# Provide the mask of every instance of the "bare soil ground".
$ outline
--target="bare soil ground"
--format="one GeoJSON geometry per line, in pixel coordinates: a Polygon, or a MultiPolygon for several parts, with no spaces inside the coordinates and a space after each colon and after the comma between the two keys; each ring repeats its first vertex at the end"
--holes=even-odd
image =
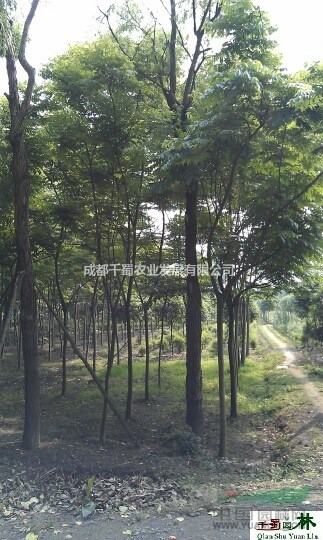
{"type": "MultiPolygon", "coordinates": [[[[321,393],[313,382],[309,381],[287,345],[279,341],[266,327],[262,339],[284,351],[289,371],[296,377],[304,394],[303,406],[296,410],[282,411],[276,416],[246,414],[236,420],[229,420],[229,456],[221,461],[217,457],[217,420],[206,419],[213,434],[205,439],[201,452],[195,455],[181,455],[176,443],[166,435],[172,432],[174,420],[167,413],[167,405],[161,397],[153,397],[150,407],[135,396],[134,417],[140,418],[140,422],[132,421],[131,428],[143,442],[141,449],[134,448],[116,423],[111,419],[107,445],[101,446],[97,441],[98,424],[93,423],[94,413],[99,417],[101,412],[93,410],[88,399],[84,400],[84,408],[80,407],[76,392],[83,391],[86,398],[88,386],[81,378],[78,366],[70,365],[69,395],[65,400],[58,397],[59,379],[59,363],[54,361],[42,368],[43,402],[43,439],[40,448],[31,454],[20,449],[21,422],[23,402],[21,378],[8,358],[0,382],[0,389],[6,398],[0,402],[0,540],[22,540],[32,531],[40,540],[52,538],[119,540],[126,537],[143,540],[166,540],[173,535],[178,540],[249,539],[246,515],[250,508],[261,504],[241,501],[240,496],[276,489],[311,487],[305,506],[311,509],[323,509],[323,403],[321,393]],[[95,501],[96,510],[85,519],[86,509],[90,510],[89,501],[95,501]],[[89,498],[86,492],[87,483],[93,475],[95,479],[89,498]],[[65,414],[66,408],[73,410],[73,415],[65,414]],[[231,496],[235,489],[239,497],[231,496]],[[230,515],[223,516],[224,509],[230,515]]],[[[281,509],[280,497],[264,506],[281,509]]]]}

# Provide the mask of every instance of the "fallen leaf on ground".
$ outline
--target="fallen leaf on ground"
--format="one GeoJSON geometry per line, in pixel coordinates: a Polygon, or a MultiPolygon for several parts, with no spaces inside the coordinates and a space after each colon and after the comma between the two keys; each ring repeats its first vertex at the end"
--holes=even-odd
{"type": "Polygon", "coordinates": [[[36,497],[32,497],[27,501],[22,501],[21,503],[21,507],[28,510],[33,504],[37,504],[39,502],[37,498],[36,497]]]}

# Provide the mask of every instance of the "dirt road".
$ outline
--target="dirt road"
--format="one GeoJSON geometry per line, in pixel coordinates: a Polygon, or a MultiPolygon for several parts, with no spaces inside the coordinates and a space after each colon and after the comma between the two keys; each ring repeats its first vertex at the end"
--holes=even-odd
{"type": "Polygon", "coordinates": [[[313,413],[323,414],[323,394],[318,389],[316,385],[308,378],[303,369],[297,366],[298,359],[297,356],[286,343],[276,336],[268,326],[263,325],[261,328],[264,336],[268,338],[270,342],[275,344],[278,348],[284,352],[285,359],[283,364],[289,371],[303,386],[305,392],[313,405],[313,413]]]}

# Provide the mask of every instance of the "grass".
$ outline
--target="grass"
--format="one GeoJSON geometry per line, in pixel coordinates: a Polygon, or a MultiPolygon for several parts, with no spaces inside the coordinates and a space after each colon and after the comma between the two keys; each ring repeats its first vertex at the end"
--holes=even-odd
{"type": "MultiPolygon", "coordinates": [[[[148,437],[151,426],[158,434],[174,425],[185,425],[185,383],[186,371],[184,359],[162,362],[161,379],[161,389],[157,385],[157,363],[152,363],[150,369],[150,384],[151,404],[149,408],[143,404],[144,390],[144,362],[140,361],[135,362],[133,368],[134,389],[133,394],[133,430],[140,429],[142,415],[146,416],[146,420],[143,424],[143,430],[148,437]]],[[[252,358],[248,358],[244,367],[240,370],[238,399],[240,415],[261,414],[278,411],[287,406],[295,407],[302,402],[298,386],[287,372],[276,371],[276,365],[281,362],[281,353],[271,353],[263,354],[259,352],[252,358]]],[[[210,417],[217,413],[218,407],[218,370],[216,358],[208,358],[202,361],[203,377],[203,397],[206,416],[210,417]]],[[[99,422],[102,405],[102,397],[93,384],[82,387],[75,398],[74,407],[78,407],[80,419],[84,416],[91,416],[93,429],[93,416],[99,422]]],[[[110,387],[110,395],[121,411],[124,407],[127,387],[127,367],[125,363],[113,368],[110,387]]],[[[226,390],[228,413],[230,390],[229,368],[226,364],[226,390]]],[[[105,368],[101,365],[98,369],[98,375],[104,379],[105,368]]],[[[64,414],[64,406],[60,406],[59,417],[64,414]]]]}
{"type": "MultiPolygon", "coordinates": [[[[67,398],[61,398],[61,363],[57,358],[50,362],[45,359],[41,363],[42,415],[42,444],[39,454],[35,453],[34,463],[47,463],[48,469],[61,466],[68,471],[89,469],[88,478],[97,470],[107,471],[114,467],[123,474],[139,470],[150,471],[165,477],[171,472],[194,493],[195,488],[203,492],[205,499],[218,500],[220,492],[211,490],[220,483],[224,486],[234,482],[242,493],[250,492],[250,485],[262,491],[269,485],[272,491],[275,483],[287,478],[298,480],[294,486],[309,484],[310,473],[315,472],[316,463],[309,469],[307,461],[313,452],[290,441],[290,433],[280,429],[280,421],[295,421],[295,411],[301,410],[305,397],[298,384],[287,371],[275,369],[282,360],[282,353],[262,348],[263,340],[258,338],[256,324],[251,334],[256,346],[239,372],[238,419],[228,419],[228,460],[217,460],[219,435],[218,373],[217,358],[206,344],[202,361],[203,379],[203,403],[206,433],[202,444],[192,436],[185,423],[186,406],[185,393],[186,368],[184,354],[173,358],[163,356],[161,368],[161,389],[157,383],[157,362],[152,361],[150,367],[150,404],[144,402],[145,363],[143,359],[135,360],[133,366],[133,389],[132,418],[127,425],[142,444],[141,450],[134,449],[119,423],[109,410],[106,445],[97,444],[102,414],[103,398],[81,361],[71,357],[68,361],[67,398]]],[[[1,435],[0,460],[8,454],[8,448],[18,448],[21,436],[23,411],[23,370],[17,373],[13,354],[12,358],[6,357],[0,379],[0,387],[3,422],[1,435]]],[[[123,416],[125,410],[128,379],[127,362],[123,359],[122,363],[113,367],[110,385],[110,398],[123,416]]],[[[307,498],[307,491],[289,489],[260,493],[254,502],[301,502],[307,498]]],[[[230,412],[230,376],[227,358],[225,372],[227,416],[230,412]]],[[[104,382],[105,370],[105,354],[102,348],[97,364],[97,375],[104,382]]],[[[253,501],[246,496],[239,496],[238,501],[253,501]]],[[[319,442],[319,433],[315,433],[316,447],[319,442]]],[[[214,332],[210,331],[209,339],[214,341],[214,332]]]]}
{"type": "MultiPolygon", "coordinates": [[[[102,415],[102,397],[87,371],[77,359],[69,359],[68,364],[68,376],[67,395],[65,399],[60,398],[60,363],[43,361],[41,365],[42,385],[42,435],[49,438],[61,437],[97,439],[102,415]]],[[[144,386],[145,364],[141,358],[133,363],[133,412],[130,428],[141,440],[156,441],[172,430],[185,428],[185,387],[186,369],[184,356],[162,361],[161,372],[161,388],[157,384],[157,362],[152,362],[150,368],[150,389],[151,401],[149,405],[144,403],[144,386]]],[[[296,407],[302,403],[302,395],[299,391],[299,386],[288,373],[276,370],[276,366],[281,362],[281,353],[265,352],[260,348],[257,336],[257,329],[254,324],[252,331],[257,347],[240,370],[238,402],[239,410],[238,429],[247,435],[250,425],[243,420],[247,416],[253,416],[278,413],[282,408],[296,407]]],[[[203,398],[206,422],[206,431],[213,440],[214,434],[218,429],[218,369],[216,357],[206,350],[202,363],[203,377],[203,398]]],[[[7,411],[3,413],[5,418],[16,417],[16,427],[20,426],[23,399],[22,390],[22,372],[16,373],[14,366],[9,367],[6,361],[7,377],[13,377],[16,383],[14,387],[4,381],[2,373],[2,403],[7,402],[7,411]],[[12,403],[19,404],[19,409],[12,413],[12,403]]],[[[113,367],[110,385],[110,397],[121,413],[124,413],[127,390],[127,366],[124,362],[113,367]]],[[[109,414],[109,436],[117,438],[124,436],[118,422],[109,414]]],[[[228,361],[225,362],[227,409],[229,415],[230,397],[230,381],[228,361]]],[[[103,381],[105,374],[105,363],[103,358],[97,362],[97,374],[103,381]]]]}
{"type": "Polygon", "coordinates": [[[277,503],[294,504],[300,504],[307,499],[312,490],[311,486],[305,486],[300,488],[285,488],[277,490],[272,490],[260,493],[245,495],[237,496],[236,499],[237,501],[254,503],[267,504],[277,503]]]}
{"type": "Polygon", "coordinates": [[[323,378],[323,367],[319,366],[311,365],[307,365],[306,368],[307,373],[314,378],[316,378],[322,380],[323,378]]]}

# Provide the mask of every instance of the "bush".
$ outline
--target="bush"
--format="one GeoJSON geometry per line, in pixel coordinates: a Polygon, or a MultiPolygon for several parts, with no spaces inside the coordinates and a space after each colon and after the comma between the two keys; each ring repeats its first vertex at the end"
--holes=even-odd
{"type": "Polygon", "coordinates": [[[146,350],[146,349],[145,345],[139,345],[138,350],[138,355],[141,356],[145,356],[146,350]]]}
{"type": "Polygon", "coordinates": [[[217,355],[218,350],[217,349],[217,339],[215,338],[213,339],[212,339],[210,343],[208,348],[211,355],[217,355]]]}
{"type": "Polygon", "coordinates": [[[310,365],[311,366],[307,366],[307,372],[311,375],[313,375],[319,378],[323,378],[323,368],[322,366],[310,365]]]}
{"type": "Polygon", "coordinates": [[[202,331],[201,340],[201,344],[202,348],[203,348],[207,347],[210,342],[211,342],[213,337],[214,337],[214,333],[212,331],[211,333],[209,329],[203,329],[202,331]]]}
{"type": "Polygon", "coordinates": [[[186,344],[185,338],[181,335],[177,333],[174,333],[172,343],[173,341],[174,350],[178,353],[182,353],[185,348],[185,342],[186,344]]]}
{"type": "Polygon", "coordinates": [[[166,445],[171,446],[172,450],[175,454],[186,455],[196,455],[199,450],[200,440],[198,436],[188,429],[184,431],[178,431],[173,434],[165,440],[166,445]]]}

